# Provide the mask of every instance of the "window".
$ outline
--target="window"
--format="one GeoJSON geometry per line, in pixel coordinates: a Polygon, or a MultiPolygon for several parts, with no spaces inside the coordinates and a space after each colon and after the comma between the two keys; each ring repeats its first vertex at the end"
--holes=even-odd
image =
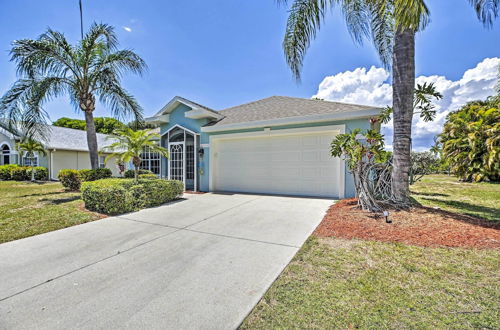
{"type": "Polygon", "coordinates": [[[141,163],[140,168],[142,169],[149,170],[155,174],[160,176],[160,154],[155,152],[151,152],[150,147],[145,147],[141,155],[141,163]]]}
{"type": "Polygon", "coordinates": [[[10,164],[10,149],[8,145],[4,145],[1,150],[2,157],[3,163],[1,164],[5,165],[10,164]]]}
{"type": "Polygon", "coordinates": [[[100,154],[99,159],[99,168],[104,168],[106,167],[105,160],[106,156],[101,156],[100,154]]]}
{"type": "Polygon", "coordinates": [[[35,167],[38,166],[38,158],[35,154],[34,157],[24,157],[23,162],[24,162],[24,166],[31,166],[35,167]]]}

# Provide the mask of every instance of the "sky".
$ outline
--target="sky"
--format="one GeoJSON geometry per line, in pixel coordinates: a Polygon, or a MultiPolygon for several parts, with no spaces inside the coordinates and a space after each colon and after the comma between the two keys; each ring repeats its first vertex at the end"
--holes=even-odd
{"type": "MultiPolygon", "coordinates": [[[[277,5],[275,0],[198,0],[188,1],[166,0],[159,1],[101,0],[84,0],[84,27],[88,28],[93,21],[107,23],[115,27],[122,48],[132,49],[144,58],[148,65],[148,72],[142,77],[128,75],[123,78],[123,84],[138,100],[147,116],[153,115],[174,96],[179,95],[218,110],[274,95],[281,95],[309,98],[315,96],[330,100],[382,106],[391,104],[390,72],[384,70],[372,45],[368,41],[362,46],[353,43],[338,10],[333,10],[308,51],[304,65],[301,84],[296,82],[286,64],[281,46],[288,12],[286,7],[277,5]]],[[[417,36],[416,64],[417,82],[433,81],[445,97],[437,104],[438,116],[432,124],[414,120],[414,150],[424,150],[430,146],[435,135],[440,132],[446,114],[470,100],[481,99],[493,94],[500,60],[500,24],[498,19],[491,30],[485,29],[477,19],[467,0],[427,0],[431,15],[431,24],[417,36]]],[[[15,63],[10,62],[9,51],[13,40],[38,37],[48,27],[63,32],[72,43],[78,40],[80,32],[78,0],[0,0],[0,94],[5,93],[16,79],[15,63]]],[[[52,121],[63,116],[84,118],[71,107],[68,98],[62,97],[44,106],[52,121]]],[[[390,150],[392,130],[388,124],[383,130],[390,150]]],[[[96,116],[110,115],[100,104],[96,110],[96,116]]]]}

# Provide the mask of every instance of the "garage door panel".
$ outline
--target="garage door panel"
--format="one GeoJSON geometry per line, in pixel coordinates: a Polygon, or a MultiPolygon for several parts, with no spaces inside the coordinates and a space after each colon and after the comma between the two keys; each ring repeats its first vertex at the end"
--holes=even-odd
{"type": "Polygon", "coordinates": [[[214,142],[214,155],[213,164],[215,168],[213,182],[213,189],[221,191],[300,195],[339,197],[340,163],[339,158],[332,158],[329,153],[330,144],[334,137],[334,133],[311,134],[277,136],[252,138],[222,139],[214,142]]]}

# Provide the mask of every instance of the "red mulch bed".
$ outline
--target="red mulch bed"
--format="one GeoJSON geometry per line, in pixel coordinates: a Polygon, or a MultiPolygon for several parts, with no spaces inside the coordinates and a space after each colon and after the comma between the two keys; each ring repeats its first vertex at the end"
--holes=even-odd
{"type": "Polygon", "coordinates": [[[356,199],[348,199],[339,202],[331,206],[321,223],[315,231],[315,235],[322,237],[335,237],[351,239],[355,238],[388,242],[399,242],[414,245],[430,247],[457,247],[480,248],[500,248],[500,224],[489,221],[432,208],[422,207],[417,207],[410,210],[390,211],[391,224],[386,223],[384,217],[380,214],[375,214],[358,209],[356,199]]]}

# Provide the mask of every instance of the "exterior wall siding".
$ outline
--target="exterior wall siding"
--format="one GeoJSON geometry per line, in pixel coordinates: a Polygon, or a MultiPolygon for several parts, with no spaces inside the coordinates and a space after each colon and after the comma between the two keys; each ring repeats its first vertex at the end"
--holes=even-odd
{"type": "MultiPolygon", "coordinates": [[[[323,122],[310,124],[305,124],[287,125],[271,127],[272,130],[276,130],[296,128],[336,125],[345,125],[347,133],[356,128],[359,128],[365,130],[370,128],[370,123],[368,119],[364,118],[344,121],[323,122]]],[[[210,152],[209,147],[204,147],[204,170],[203,175],[200,176],[200,190],[205,191],[209,191],[209,180],[210,152]]],[[[211,136],[236,133],[255,132],[263,131],[265,128],[256,128],[252,129],[238,130],[208,133],[202,133],[202,144],[209,144],[209,137],[211,136]]],[[[352,175],[346,167],[345,172],[345,198],[355,197],[355,191],[354,180],[352,175]]]]}

